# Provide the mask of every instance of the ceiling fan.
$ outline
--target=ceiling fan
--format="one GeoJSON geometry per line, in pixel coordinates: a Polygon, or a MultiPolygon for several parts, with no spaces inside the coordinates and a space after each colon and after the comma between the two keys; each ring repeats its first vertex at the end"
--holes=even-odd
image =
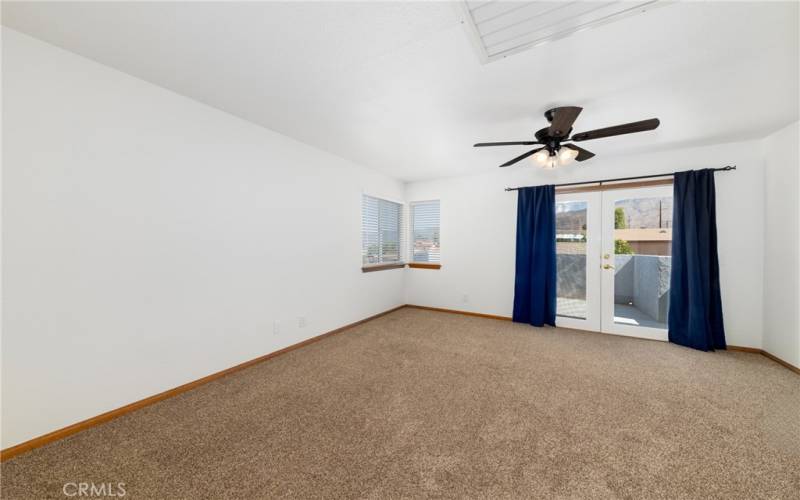
{"type": "Polygon", "coordinates": [[[653,130],[659,126],[660,121],[656,118],[598,129],[575,134],[570,137],[573,124],[582,110],[582,107],[568,106],[549,109],[544,114],[551,126],[539,130],[535,134],[536,141],[522,141],[478,143],[473,147],[522,145],[541,145],[541,147],[531,150],[499,166],[502,167],[510,166],[530,156],[536,164],[544,168],[551,169],[566,165],[574,160],[585,161],[596,155],[574,144],[576,142],[653,130]]]}

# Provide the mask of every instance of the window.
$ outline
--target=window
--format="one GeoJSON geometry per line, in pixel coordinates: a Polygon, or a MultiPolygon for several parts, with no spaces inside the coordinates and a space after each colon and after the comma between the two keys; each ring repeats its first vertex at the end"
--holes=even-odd
{"type": "Polygon", "coordinates": [[[388,267],[402,267],[402,222],[403,206],[398,203],[366,195],[362,195],[362,265],[364,270],[382,269],[388,267]]]}
{"type": "Polygon", "coordinates": [[[411,262],[429,264],[428,266],[415,266],[422,267],[440,268],[440,204],[439,200],[412,202],[410,206],[411,232],[411,262]]]}

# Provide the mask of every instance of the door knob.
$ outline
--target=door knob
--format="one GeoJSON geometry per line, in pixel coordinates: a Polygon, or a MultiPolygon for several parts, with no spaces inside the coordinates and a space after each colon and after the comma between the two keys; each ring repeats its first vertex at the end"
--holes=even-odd
{"type": "Polygon", "coordinates": [[[605,259],[610,259],[610,254],[604,254],[603,257],[605,259]]]}
{"type": "Polygon", "coordinates": [[[611,269],[615,269],[614,265],[606,264],[604,266],[603,264],[603,269],[607,269],[605,270],[611,269]]]}

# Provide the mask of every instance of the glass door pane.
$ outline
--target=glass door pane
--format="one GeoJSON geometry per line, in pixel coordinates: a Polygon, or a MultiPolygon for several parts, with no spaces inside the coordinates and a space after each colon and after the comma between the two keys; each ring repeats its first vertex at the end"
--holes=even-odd
{"type": "Polygon", "coordinates": [[[616,323],[630,324],[665,329],[667,324],[671,262],[671,248],[672,196],[656,197],[621,199],[615,202],[615,228],[614,233],[615,255],[615,276],[614,319],[616,323]]]}
{"type": "Polygon", "coordinates": [[[599,274],[600,234],[600,200],[599,193],[572,193],[557,195],[556,200],[557,300],[557,324],[561,326],[598,331],[600,327],[599,274]]]}
{"type": "Polygon", "coordinates": [[[558,274],[557,285],[557,315],[566,317],[580,319],[587,319],[587,308],[586,271],[587,213],[588,203],[584,201],[563,201],[556,203],[556,245],[558,274]]]}
{"type": "Polygon", "coordinates": [[[666,335],[669,299],[672,241],[672,186],[654,187],[607,191],[603,193],[604,254],[602,263],[603,273],[603,326],[610,332],[650,337],[666,335]]]}

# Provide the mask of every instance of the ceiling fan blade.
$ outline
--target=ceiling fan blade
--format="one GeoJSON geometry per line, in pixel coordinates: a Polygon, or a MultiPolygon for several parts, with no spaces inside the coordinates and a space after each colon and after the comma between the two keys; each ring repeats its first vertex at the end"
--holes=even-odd
{"type": "Polygon", "coordinates": [[[584,161],[589,159],[595,156],[595,154],[574,144],[562,144],[562,148],[563,147],[569,148],[573,150],[578,151],[578,154],[575,159],[578,161],[584,161]]]}
{"type": "Polygon", "coordinates": [[[502,146],[519,145],[531,145],[540,144],[539,142],[531,141],[515,141],[513,142],[493,142],[481,143],[477,143],[472,147],[502,146]]]}
{"type": "Polygon", "coordinates": [[[504,167],[509,166],[518,162],[530,156],[545,148],[538,148],[527,152],[501,165],[500,166],[500,167],[504,167]]]}
{"type": "Polygon", "coordinates": [[[660,124],[659,119],[655,118],[646,120],[620,125],[579,133],[572,136],[570,140],[575,141],[582,141],[594,139],[653,130],[657,128],[660,124]]]}
{"type": "Polygon", "coordinates": [[[582,110],[582,107],[569,106],[565,107],[556,108],[550,111],[553,117],[548,133],[552,137],[565,137],[570,133],[573,124],[582,110]]]}

